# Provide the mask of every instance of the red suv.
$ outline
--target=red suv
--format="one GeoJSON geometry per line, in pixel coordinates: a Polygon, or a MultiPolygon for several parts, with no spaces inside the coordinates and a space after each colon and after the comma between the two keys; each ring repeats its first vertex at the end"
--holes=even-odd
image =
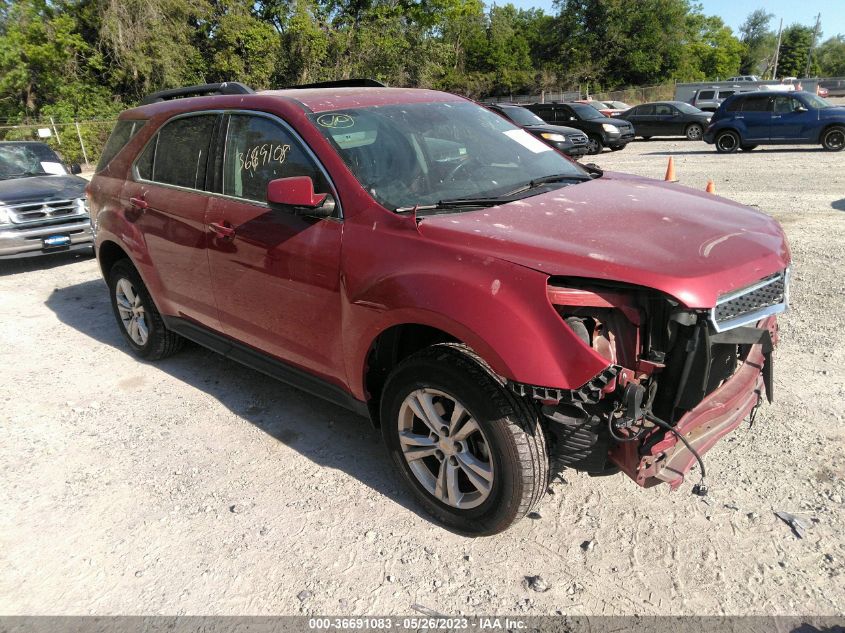
{"type": "Polygon", "coordinates": [[[156,93],[147,104],[122,113],[109,144],[111,154],[88,187],[98,257],[121,332],[136,355],[152,361],[176,352],[184,337],[354,411],[380,425],[391,458],[423,507],[452,529],[473,535],[498,533],[532,510],[546,491],[550,473],[565,466],[598,475],[621,471],[645,488],[664,482],[677,489],[687,473],[704,452],[741,423],[770,391],[777,314],[787,308],[790,256],[783,232],[770,216],[723,199],[668,183],[580,166],[505,119],[462,97],[431,91],[337,84],[259,92],[231,83],[156,93]]]}

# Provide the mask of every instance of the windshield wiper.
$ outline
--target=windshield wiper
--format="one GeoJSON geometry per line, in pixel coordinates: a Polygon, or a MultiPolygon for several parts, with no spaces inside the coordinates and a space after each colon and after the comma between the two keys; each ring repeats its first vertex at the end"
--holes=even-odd
{"type": "Polygon", "coordinates": [[[556,174],[534,179],[523,185],[505,194],[504,197],[508,197],[536,188],[545,184],[568,181],[583,182],[593,179],[590,175],[572,174],[556,174]]]}
{"type": "MultiPolygon", "coordinates": [[[[491,197],[478,197],[445,199],[433,204],[400,207],[395,210],[396,214],[413,211],[421,211],[460,207],[487,207],[504,204],[518,200],[515,196],[529,190],[549,183],[570,181],[583,182],[591,180],[597,176],[576,174],[556,174],[534,179],[524,185],[499,196],[491,197]]],[[[601,170],[596,170],[601,174],[601,170]]]]}
{"type": "Polygon", "coordinates": [[[30,177],[40,175],[40,172],[27,171],[25,172],[5,175],[0,178],[0,180],[5,180],[17,178],[22,177],[30,177]]]}
{"type": "Polygon", "coordinates": [[[514,201],[509,196],[482,198],[466,198],[444,199],[434,204],[418,205],[395,208],[395,213],[404,213],[414,211],[421,211],[461,207],[488,207],[496,205],[508,203],[514,201]]]}

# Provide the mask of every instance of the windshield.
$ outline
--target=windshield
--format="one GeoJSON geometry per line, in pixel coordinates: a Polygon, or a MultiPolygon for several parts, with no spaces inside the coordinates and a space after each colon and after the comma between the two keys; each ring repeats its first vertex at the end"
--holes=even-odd
{"type": "Polygon", "coordinates": [[[604,118],[604,115],[602,114],[595,108],[590,105],[572,103],[567,105],[569,105],[581,119],[589,119],[604,118]]]}
{"type": "Polygon", "coordinates": [[[502,108],[502,110],[508,118],[519,125],[525,126],[532,125],[545,125],[545,122],[537,115],[522,107],[510,107],[508,108],[502,108]]]}
{"type": "Polygon", "coordinates": [[[35,144],[13,144],[0,144],[0,179],[6,180],[10,179],[61,173],[65,172],[60,160],[52,150],[45,145],[35,144]]]}
{"type": "Polygon", "coordinates": [[[815,95],[809,94],[804,95],[804,97],[807,101],[810,106],[817,109],[821,109],[833,107],[833,104],[826,100],[822,98],[815,95]]]}
{"type": "Polygon", "coordinates": [[[673,103],[677,109],[686,114],[704,114],[702,110],[686,103],[678,102],[673,103]]]}
{"type": "Polygon", "coordinates": [[[420,205],[432,205],[444,200],[463,198],[486,198],[502,196],[535,180],[554,175],[572,176],[577,179],[589,178],[587,172],[530,134],[473,102],[452,102],[400,104],[320,113],[309,115],[318,130],[328,139],[361,184],[380,204],[392,210],[420,205]]]}

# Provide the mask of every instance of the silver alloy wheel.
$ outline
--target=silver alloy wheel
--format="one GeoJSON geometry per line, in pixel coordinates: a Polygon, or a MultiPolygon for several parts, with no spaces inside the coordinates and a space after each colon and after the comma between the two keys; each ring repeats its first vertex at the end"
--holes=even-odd
{"type": "Polygon", "coordinates": [[[120,278],[115,287],[115,300],[120,317],[126,330],[133,342],[142,347],[147,343],[149,333],[145,318],[145,312],[140,295],[129,280],[125,278],[120,278]]]}
{"type": "Polygon", "coordinates": [[[697,124],[691,124],[687,129],[686,136],[688,140],[698,140],[702,138],[703,130],[701,126],[697,124]]]}
{"type": "Polygon", "coordinates": [[[410,469],[421,485],[438,500],[447,505],[462,510],[477,507],[489,497],[494,483],[494,470],[489,444],[480,426],[464,406],[453,397],[438,390],[425,388],[410,392],[401,405],[398,418],[399,444],[410,469]]]}
{"type": "Polygon", "coordinates": [[[599,142],[593,138],[589,138],[587,147],[588,149],[588,153],[592,155],[598,154],[600,151],[599,146],[599,142]]]}

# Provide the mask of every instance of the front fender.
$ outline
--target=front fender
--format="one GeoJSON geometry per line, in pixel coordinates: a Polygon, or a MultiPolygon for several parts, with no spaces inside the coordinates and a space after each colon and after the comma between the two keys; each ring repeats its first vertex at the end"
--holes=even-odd
{"type": "Polygon", "coordinates": [[[609,364],[584,345],[565,324],[547,299],[547,275],[500,259],[468,254],[458,247],[446,246],[429,241],[415,231],[398,231],[390,236],[396,247],[388,250],[369,243],[374,231],[347,224],[344,239],[344,325],[346,342],[347,374],[354,396],[365,399],[364,377],[369,350],[379,335],[390,327],[403,324],[419,324],[440,329],[470,346],[501,376],[519,382],[534,385],[577,389],[609,364]]]}

